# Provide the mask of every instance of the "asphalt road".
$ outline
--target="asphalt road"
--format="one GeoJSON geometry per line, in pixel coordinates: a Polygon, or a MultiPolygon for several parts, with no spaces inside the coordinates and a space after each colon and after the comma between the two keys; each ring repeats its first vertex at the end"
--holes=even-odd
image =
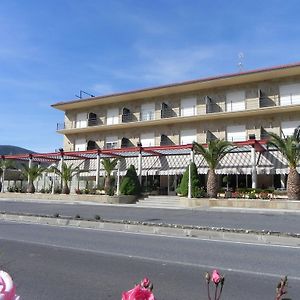
{"type": "Polygon", "coordinates": [[[29,213],[53,215],[57,213],[63,216],[76,216],[78,213],[81,217],[90,218],[94,218],[95,215],[99,215],[105,219],[144,221],[160,223],[164,223],[218,227],[233,228],[237,229],[266,230],[283,232],[300,233],[300,213],[295,213],[291,212],[287,213],[280,212],[252,211],[245,212],[231,211],[225,211],[210,209],[166,209],[130,207],[126,206],[92,205],[73,204],[49,203],[40,203],[13,201],[0,201],[0,211],[23,213],[29,213]]]}
{"type": "Polygon", "coordinates": [[[0,237],[1,267],[9,271],[13,276],[23,300],[84,299],[120,299],[122,291],[130,288],[144,276],[148,276],[153,282],[157,299],[171,300],[177,300],[207,299],[203,276],[204,272],[216,267],[226,274],[226,280],[223,299],[238,300],[256,299],[265,300],[274,299],[274,292],[277,281],[282,275],[288,274],[290,279],[289,294],[290,299],[297,300],[300,294],[300,247],[292,247],[250,244],[244,243],[200,240],[189,238],[164,237],[138,234],[134,234],[28,224],[0,222],[0,237]]]}

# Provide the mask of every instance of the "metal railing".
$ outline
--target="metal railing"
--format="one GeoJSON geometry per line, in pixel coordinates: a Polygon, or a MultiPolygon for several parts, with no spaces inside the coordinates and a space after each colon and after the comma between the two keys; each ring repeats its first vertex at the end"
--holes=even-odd
{"type": "Polygon", "coordinates": [[[124,114],[122,114],[122,123],[126,123],[134,121],[133,120],[133,115],[130,111],[130,113],[124,114]]]}
{"type": "Polygon", "coordinates": [[[89,119],[88,120],[88,126],[94,126],[98,125],[98,119],[96,118],[91,118],[89,119]]]}

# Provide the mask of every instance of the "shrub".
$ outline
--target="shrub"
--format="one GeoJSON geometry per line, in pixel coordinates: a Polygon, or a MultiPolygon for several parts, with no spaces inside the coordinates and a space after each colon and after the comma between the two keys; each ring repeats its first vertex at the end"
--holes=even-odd
{"type": "Polygon", "coordinates": [[[259,193],[259,198],[262,199],[269,199],[269,195],[268,192],[264,191],[263,191],[259,193]]]}
{"type": "MultiPolygon", "coordinates": [[[[200,198],[196,196],[199,195],[200,187],[200,182],[197,170],[195,163],[191,163],[191,177],[192,193],[192,197],[195,198],[200,198]]],[[[178,190],[181,195],[186,196],[188,195],[188,188],[189,172],[189,168],[188,166],[186,170],[184,173],[178,190]]]]}
{"type": "Polygon", "coordinates": [[[248,193],[248,198],[251,199],[256,199],[257,198],[255,190],[252,191],[248,193]]]}
{"type": "Polygon", "coordinates": [[[123,179],[120,186],[120,192],[125,195],[139,195],[141,192],[141,186],[135,169],[136,168],[132,165],[131,164],[126,173],[126,174],[123,179]]]}
{"type": "Polygon", "coordinates": [[[197,187],[195,187],[194,192],[194,197],[197,198],[203,198],[207,196],[206,193],[206,192],[203,188],[197,187]]]}

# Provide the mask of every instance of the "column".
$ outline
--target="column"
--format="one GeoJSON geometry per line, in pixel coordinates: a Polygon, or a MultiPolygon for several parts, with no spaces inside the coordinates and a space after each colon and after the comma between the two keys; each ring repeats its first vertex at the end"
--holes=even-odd
{"type": "MultiPolygon", "coordinates": [[[[32,166],[32,155],[29,155],[29,159],[28,166],[29,170],[32,166]]],[[[28,181],[28,185],[30,180],[29,174],[27,179],[28,181]]]]}
{"type": "Polygon", "coordinates": [[[118,160],[117,167],[117,189],[116,193],[118,197],[120,194],[120,160],[118,160]]]}
{"type": "Polygon", "coordinates": [[[256,152],[254,148],[251,148],[251,154],[252,170],[252,188],[255,189],[257,188],[257,177],[256,160],[256,152]]]}
{"type": "Polygon", "coordinates": [[[96,188],[99,189],[99,181],[100,165],[100,155],[101,151],[99,150],[97,151],[96,166],[96,188]]]}
{"type": "Polygon", "coordinates": [[[191,180],[192,182],[191,175],[191,165],[192,161],[190,161],[189,166],[189,170],[188,168],[189,173],[188,176],[189,174],[188,179],[188,198],[192,198],[192,184],[191,180]]]}
{"type": "Polygon", "coordinates": [[[54,194],[55,188],[55,182],[56,172],[54,168],[53,172],[52,183],[52,189],[51,193],[54,194]]]}
{"type": "Polygon", "coordinates": [[[5,165],[5,159],[3,155],[2,159],[3,163],[2,171],[1,184],[1,192],[4,193],[4,186],[5,170],[6,170],[5,165]]]}
{"type": "Polygon", "coordinates": [[[142,184],[142,152],[140,149],[138,157],[138,175],[140,184],[142,184]]]}
{"type": "MultiPolygon", "coordinates": [[[[61,155],[60,162],[60,169],[59,169],[61,174],[62,174],[64,159],[64,151],[62,150],[60,150],[61,155]]],[[[62,190],[63,186],[63,180],[61,175],[60,177],[60,187],[62,190]]]]}
{"type": "Polygon", "coordinates": [[[194,152],[192,147],[190,154],[191,163],[192,162],[194,162],[194,155],[195,157],[194,152]]]}

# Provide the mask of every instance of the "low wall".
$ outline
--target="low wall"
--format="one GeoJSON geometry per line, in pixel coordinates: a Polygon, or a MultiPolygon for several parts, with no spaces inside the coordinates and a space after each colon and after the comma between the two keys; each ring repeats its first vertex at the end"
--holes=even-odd
{"type": "Polygon", "coordinates": [[[32,199],[39,200],[53,200],[67,202],[82,201],[102,203],[117,204],[131,204],[136,202],[137,198],[136,196],[126,195],[115,196],[101,195],[76,194],[71,194],[67,195],[63,194],[50,194],[36,193],[32,194],[24,193],[14,193],[7,192],[3,193],[0,193],[0,199],[13,199],[34,200],[32,199]]]}
{"type": "Polygon", "coordinates": [[[296,210],[300,210],[300,201],[285,200],[277,199],[266,200],[256,199],[215,199],[199,198],[195,198],[189,199],[183,197],[179,199],[182,206],[191,207],[223,207],[242,208],[246,208],[269,209],[279,209],[296,210]]]}

